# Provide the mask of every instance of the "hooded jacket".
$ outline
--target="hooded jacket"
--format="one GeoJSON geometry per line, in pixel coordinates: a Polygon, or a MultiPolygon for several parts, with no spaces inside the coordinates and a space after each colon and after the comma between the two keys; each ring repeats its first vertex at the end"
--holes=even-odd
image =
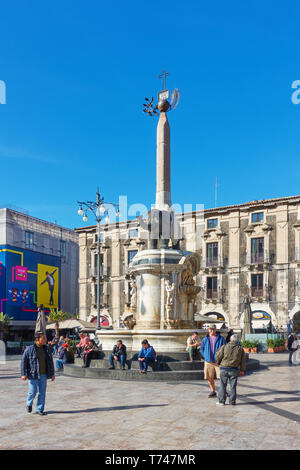
{"type": "Polygon", "coordinates": [[[214,354],[212,360],[211,359],[210,342],[209,335],[208,333],[206,337],[204,337],[201,343],[200,352],[206,362],[211,362],[215,363],[216,361],[216,353],[219,348],[227,342],[225,340],[218,331],[216,335],[217,336],[214,349],[214,354]]]}
{"type": "Polygon", "coordinates": [[[217,351],[216,356],[216,360],[217,364],[219,364],[221,368],[224,367],[239,368],[240,366],[240,371],[244,372],[246,368],[246,357],[243,348],[239,345],[237,341],[232,341],[227,344],[223,346],[217,351]]]}

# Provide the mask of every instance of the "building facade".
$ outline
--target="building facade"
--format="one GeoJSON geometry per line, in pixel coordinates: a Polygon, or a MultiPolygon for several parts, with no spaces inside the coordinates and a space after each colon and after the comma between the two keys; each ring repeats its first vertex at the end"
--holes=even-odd
{"type": "Polygon", "coordinates": [[[0,212],[0,305],[1,312],[13,318],[10,324],[10,339],[17,341],[20,337],[31,340],[37,316],[37,306],[42,303],[48,312],[50,308],[57,308],[74,314],[78,313],[78,236],[73,230],[61,227],[14,210],[3,208],[0,212]]]}
{"type": "MultiPolygon", "coordinates": [[[[300,195],[282,198],[264,200],[205,210],[203,214],[193,212],[176,215],[182,231],[180,249],[198,253],[200,260],[200,268],[195,280],[196,284],[202,287],[196,301],[196,311],[202,315],[213,316],[225,321],[228,326],[239,329],[243,326],[243,307],[245,298],[250,297],[254,325],[257,329],[264,328],[271,322],[276,328],[284,330],[289,317],[300,329],[300,195]]],[[[137,252],[148,248],[147,235],[136,219],[114,225],[102,225],[101,242],[101,307],[103,324],[115,328],[120,327],[130,305],[130,279],[127,273],[129,263],[137,252]]],[[[82,319],[95,321],[96,315],[97,281],[96,226],[76,229],[79,236],[79,312],[82,319]]]]}

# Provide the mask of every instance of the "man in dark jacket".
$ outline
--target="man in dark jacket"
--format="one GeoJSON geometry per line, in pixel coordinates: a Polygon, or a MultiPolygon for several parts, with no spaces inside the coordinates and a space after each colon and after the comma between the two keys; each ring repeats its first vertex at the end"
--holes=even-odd
{"type": "Polygon", "coordinates": [[[125,366],[127,354],[126,347],[122,342],[122,340],[118,340],[116,344],[113,348],[112,354],[109,356],[110,365],[109,369],[113,369],[115,368],[114,363],[114,361],[119,361],[121,365],[122,370],[125,370],[125,366]]]}
{"type": "Polygon", "coordinates": [[[218,394],[219,401],[216,403],[219,405],[225,405],[227,393],[226,391],[228,379],[230,383],[230,388],[229,405],[236,405],[236,391],[238,375],[243,376],[246,366],[246,359],[244,350],[238,343],[238,336],[234,334],[230,337],[230,342],[220,348],[216,354],[216,363],[220,365],[220,388],[218,394]]]}
{"type": "Polygon", "coordinates": [[[26,348],[23,354],[21,362],[21,377],[25,382],[27,378],[28,380],[29,387],[26,407],[28,412],[31,413],[33,401],[38,391],[38,396],[36,409],[36,413],[40,415],[45,415],[44,409],[47,383],[47,379],[54,381],[55,377],[54,367],[52,355],[50,348],[47,344],[47,336],[41,333],[35,333],[35,343],[32,345],[26,348]]]}

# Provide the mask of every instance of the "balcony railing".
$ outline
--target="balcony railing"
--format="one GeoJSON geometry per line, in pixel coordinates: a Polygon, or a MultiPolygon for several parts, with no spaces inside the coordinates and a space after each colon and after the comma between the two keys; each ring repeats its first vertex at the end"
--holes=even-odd
{"type": "Polygon", "coordinates": [[[225,260],[223,257],[219,256],[217,257],[211,257],[204,259],[201,260],[201,266],[202,268],[209,267],[220,267],[224,266],[224,262],[225,260]]]}
{"type": "Polygon", "coordinates": [[[295,247],[294,257],[294,261],[300,261],[300,248],[295,247]]]}
{"type": "Polygon", "coordinates": [[[206,294],[207,299],[217,299],[218,297],[218,290],[216,289],[207,289],[207,296],[206,294]]]}
{"type": "Polygon", "coordinates": [[[251,290],[251,295],[252,297],[261,298],[264,296],[264,290],[265,289],[261,288],[252,287],[251,290]]]}
{"type": "Polygon", "coordinates": [[[269,263],[273,264],[275,260],[275,256],[274,254],[270,254],[267,250],[264,250],[264,252],[252,253],[247,253],[245,254],[244,263],[247,265],[252,264],[258,264],[269,263]]]}
{"type": "MultiPolygon", "coordinates": [[[[97,267],[90,267],[89,270],[89,277],[97,277],[98,275],[98,271],[97,267]]],[[[101,269],[100,274],[101,272],[101,277],[104,276],[109,276],[110,270],[108,267],[103,267],[102,265],[101,269]]]]}

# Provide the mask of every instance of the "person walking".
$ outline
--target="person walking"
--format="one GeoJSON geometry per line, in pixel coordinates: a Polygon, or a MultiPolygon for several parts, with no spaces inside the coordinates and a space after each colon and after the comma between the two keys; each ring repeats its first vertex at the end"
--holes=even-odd
{"type": "Polygon", "coordinates": [[[220,348],[216,354],[216,362],[220,367],[220,386],[218,394],[218,399],[217,405],[225,405],[227,394],[227,383],[230,383],[229,405],[235,405],[237,392],[236,391],[238,376],[243,376],[246,368],[246,358],[244,350],[239,344],[237,334],[232,334],[230,340],[230,342],[220,348]]]}
{"type": "Polygon", "coordinates": [[[200,352],[204,359],[204,378],[208,381],[210,389],[209,398],[212,398],[216,396],[215,383],[215,375],[219,380],[220,376],[220,369],[216,362],[216,353],[218,349],[222,346],[226,344],[226,342],[219,332],[216,331],[216,325],[212,324],[208,329],[208,333],[203,339],[201,343],[200,352]]]}
{"type": "Polygon", "coordinates": [[[288,342],[287,345],[289,352],[289,365],[291,365],[293,364],[292,359],[293,354],[297,349],[297,335],[294,333],[292,331],[288,338],[288,342]]]}
{"type": "Polygon", "coordinates": [[[112,353],[109,358],[110,364],[109,370],[110,369],[115,369],[114,362],[115,361],[119,361],[121,365],[122,370],[125,370],[126,357],[127,357],[126,347],[123,343],[122,340],[118,340],[116,344],[117,345],[114,345],[112,353]]]}
{"type": "Polygon", "coordinates": [[[50,348],[47,344],[47,340],[46,335],[38,332],[35,335],[35,343],[32,345],[26,348],[22,356],[21,363],[21,379],[25,381],[28,379],[28,386],[29,384],[26,408],[28,413],[32,413],[32,405],[35,397],[38,391],[38,395],[36,407],[36,414],[43,415],[47,415],[44,411],[47,385],[47,379],[55,380],[55,374],[52,354],[50,348]]]}

